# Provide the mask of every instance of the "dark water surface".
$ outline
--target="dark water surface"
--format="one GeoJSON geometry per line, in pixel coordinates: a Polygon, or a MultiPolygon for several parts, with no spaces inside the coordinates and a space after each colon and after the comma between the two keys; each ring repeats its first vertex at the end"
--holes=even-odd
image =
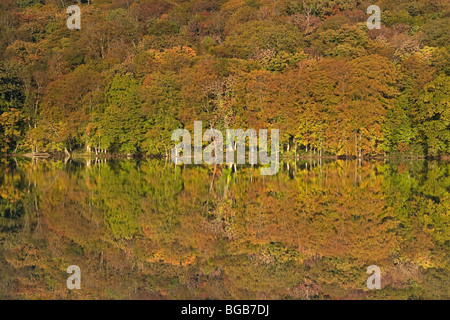
{"type": "Polygon", "coordinates": [[[160,160],[81,160],[61,161],[0,158],[0,298],[29,299],[240,299],[422,299],[449,299],[449,260],[450,164],[446,162],[404,161],[300,161],[296,163],[283,163],[277,176],[260,176],[257,168],[241,167],[234,173],[227,167],[198,166],[178,167],[160,160]],[[366,268],[374,264],[381,268],[381,290],[368,291],[366,268]],[[68,290],[66,285],[68,265],[78,265],[81,270],[81,290],[68,290]]]}

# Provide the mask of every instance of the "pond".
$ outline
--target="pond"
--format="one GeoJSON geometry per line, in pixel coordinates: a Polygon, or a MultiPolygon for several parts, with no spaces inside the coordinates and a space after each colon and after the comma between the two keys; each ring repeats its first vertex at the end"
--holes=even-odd
{"type": "Polygon", "coordinates": [[[87,159],[62,160],[46,159],[0,158],[0,298],[5,299],[386,299],[449,299],[449,262],[450,162],[416,160],[355,161],[310,159],[281,163],[278,175],[262,176],[256,167],[238,165],[236,171],[226,166],[176,166],[163,160],[151,159],[137,160],[87,159]],[[77,265],[81,271],[81,290],[69,290],[66,285],[67,267],[77,265]],[[372,265],[380,266],[381,274],[381,290],[369,290],[367,286],[367,268],[372,265]]]}

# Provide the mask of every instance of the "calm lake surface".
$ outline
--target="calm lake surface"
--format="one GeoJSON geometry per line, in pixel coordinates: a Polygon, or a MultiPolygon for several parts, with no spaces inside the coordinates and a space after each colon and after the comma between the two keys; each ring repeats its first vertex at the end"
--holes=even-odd
{"type": "Polygon", "coordinates": [[[227,167],[199,166],[177,167],[160,160],[71,160],[67,162],[48,159],[0,158],[0,299],[319,299],[449,299],[449,261],[450,163],[419,161],[302,161],[283,163],[276,176],[260,176],[258,168],[240,166],[235,173],[227,167]],[[81,290],[70,290],[66,288],[67,267],[75,264],[81,268],[81,290]],[[367,269],[371,264],[381,267],[381,290],[367,290],[367,269]]]}

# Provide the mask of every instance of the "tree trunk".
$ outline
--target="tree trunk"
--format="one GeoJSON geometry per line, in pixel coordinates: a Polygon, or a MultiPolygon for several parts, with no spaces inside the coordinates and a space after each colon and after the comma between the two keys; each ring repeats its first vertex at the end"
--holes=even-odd
{"type": "Polygon", "coordinates": [[[66,149],[68,148],[64,148],[64,151],[66,155],[66,157],[70,158],[71,156],[70,152],[66,149]]]}
{"type": "Polygon", "coordinates": [[[294,150],[295,160],[297,157],[297,144],[294,138],[294,150]]]}
{"type": "MultiPolygon", "coordinates": [[[[359,151],[359,156],[361,159],[362,155],[362,149],[360,146],[359,151]]],[[[361,136],[361,132],[359,136],[359,142],[361,146],[361,138],[362,140],[361,136]]]]}

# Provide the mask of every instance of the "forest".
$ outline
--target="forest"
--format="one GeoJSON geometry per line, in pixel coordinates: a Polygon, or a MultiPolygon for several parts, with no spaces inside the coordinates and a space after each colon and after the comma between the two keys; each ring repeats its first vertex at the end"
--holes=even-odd
{"type": "Polygon", "coordinates": [[[436,158],[450,155],[450,2],[446,0],[381,0],[377,1],[341,0],[157,0],[1,0],[0,5],[0,154],[43,153],[75,153],[164,156],[172,149],[171,134],[177,127],[192,130],[194,121],[202,121],[205,128],[280,129],[280,151],[346,157],[407,156],[436,158]],[[68,30],[66,8],[74,4],[81,8],[81,30],[68,30]],[[369,29],[365,23],[369,16],[365,11],[372,3],[381,7],[381,29],[369,29]]]}

